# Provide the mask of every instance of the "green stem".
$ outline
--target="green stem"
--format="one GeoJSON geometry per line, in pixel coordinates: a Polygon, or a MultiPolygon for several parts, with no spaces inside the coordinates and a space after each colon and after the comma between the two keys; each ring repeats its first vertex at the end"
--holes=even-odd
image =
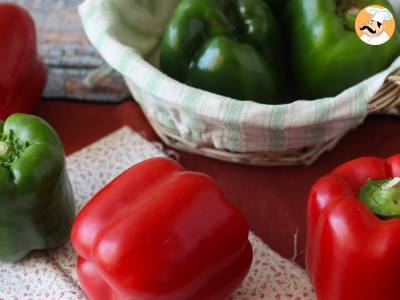
{"type": "Polygon", "coordinates": [[[376,215],[388,218],[396,217],[400,217],[400,177],[394,177],[389,179],[379,180],[370,180],[365,184],[361,188],[359,194],[360,198],[376,215]]]}
{"type": "Polygon", "coordinates": [[[29,143],[20,141],[19,139],[15,137],[14,133],[12,131],[7,135],[0,135],[0,167],[9,168],[14,161],[18,159],[29,145],[29,143]]]}
{"type": "Polygon", "coordinates": [[[355,32],[355,24],[356,18],[358,14],[361,10],[361,8],[356,6],[355,5],[352,1],[341,1],[337,3],[337,14],[342,18],[345,29],[351,31],[355,32]]]}
{"type": "Polygon", "coordinates": [[[0,159],[6,157],[9,152],[10,152],[10,148],[9,144],[3,141],[0,141],[0,159]]]}

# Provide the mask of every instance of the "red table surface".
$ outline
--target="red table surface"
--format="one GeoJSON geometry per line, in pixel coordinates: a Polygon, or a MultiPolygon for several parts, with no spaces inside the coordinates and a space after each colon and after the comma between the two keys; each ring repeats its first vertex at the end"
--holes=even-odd
{"type": "MultiPolygon", "coordinates": [[[[304,249],[306,234],[306,207],[308,192],[314,181],[321,176],[327,173],[339,164],[357,157],[370,155],[386,157],[400,151],[400,121],[392,119],[369,117],[363,125],[346,135],[340,143],[331,151],[322,155],[313,165],[306,167],[279,167],[269,168],[246,166],[222,162],[196,155],[180,152],[180,161],[186,169],[204,172],[216,179],[229,199],[244,213],[253,231],[259,236],[273,249],[285,257],[292,258],[295,252],[295,236],[297,236],[297,262],[304,266],[304,249]]],[[[140,133],[147,139],[151,141],[159,140],[135,102],[127,101],[117,105],[109,104],[93,104],[50,100],[41,102],[36,113],[46,119],[58,132],[68,155],[90,144],[123,126],[128,126],[140,133]]]]}

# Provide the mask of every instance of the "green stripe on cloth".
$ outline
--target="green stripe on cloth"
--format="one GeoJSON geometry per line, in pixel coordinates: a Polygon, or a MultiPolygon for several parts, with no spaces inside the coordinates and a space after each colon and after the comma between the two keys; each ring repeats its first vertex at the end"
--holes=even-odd
{"type": "Polygon", "coordinates": [[[107,32],[99,32],[97,37],[95,38],[94,42],[94,46],[100,48],[104,47],[105,43],[108,38],[108,36],[107,32]]]}
{"type": "Polygon", "coordinates": [[[231,151],[236,151],[239,147],[240,142],[241,138],[240,127],[240,118],[242,110],[242,103],[238,101],[229,101],[226,105],[225,110],[223,113],[223,121],[229,124],[228,127],[229,131],[227,133],[227,148],[231,151]]]}
{"type": "Polygon", "coordinates": [[[180,103],[183,109],[184,109],[191,112],[196,110],[196,107],[199,103],[199,101],[203,93],[203,92],[197,89],[187,89],[184,91],[186,91],[184,95],[183,95],[180,103]]]}
{"type": "Polygon", "coordinates": [[[318,103],[316,106],[315,112],[313,118],[313,123],[318,124],[311,133],[311,143],[314,144],[318,144],[326,134],[328,129],[329,123],[327,123],[327,120],[329,116],[331,100],[330,102],[329,98],[326,102],[318,103]]]}
{"type": "Polygon", "coordinates": [[[285,125],[286,114],[287,110],[287,106],[274,106],[271,113],[269,120],[270,135],[268,135],[268,138],[267,143],[271,149],[271,150],[275,151],[280,149],[282,146],[284,142],[284,133],[283,129],[285,125]]]}
{"type": "Polygon", "coordinates": [[[149,92],[153,94],[157,94],[158,90],[160,86],[160,82],[162,77],[159,72],[152,72],[148,79],[146,86],[149,92]]]}
{"type": "MultiPolygon", "coordinates": [[[[161,101],[160,102],[157,106],[158,109],[160,113],[159,116],[159,120],[162,124],[168,128],[172,129],[176,129],[175,122],[171,115],[167,106],[163,105],[161,101]]],[[[162,78],[161,74],[157,72],[152,72],[154,73],[151,73],[147,80],[146,85],[146,89],[149,93],[153,95],[156,94],[160,87],[161,78],[162,78]]]]}
{"type": "Polygon", "coordinates": [[[189,128],[192,138],[196,140],[200,140],[202,135],[204,131],[204,124],[198,120],[198,117],[194,116],[196,115],[189,112],[197,111],[197,107],[200,103],[201,97],[203,94],[203,92],[197,89],[185,89],[185,93],[181,98],[180,107],[184,110],[190,113],[184,121],[188,124],[186,126],[189,128]]]}
{"type": "Polygon", "coordinates": [[[121,53],[121,55],[117,58],[115,63],[119,65],[121,70],[123,71],[127,71],[129,68],[129,62],[132,56],[130,51],[129,50],[125,50],[125,51],[121,53]]]}

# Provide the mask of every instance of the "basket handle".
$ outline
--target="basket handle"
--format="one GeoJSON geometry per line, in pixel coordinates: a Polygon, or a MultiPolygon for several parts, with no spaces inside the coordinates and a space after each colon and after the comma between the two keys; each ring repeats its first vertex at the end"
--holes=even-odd
{"type": "Polygon", "coordinates": [[[388,76],[381,87],[378,91],[373,97],[369,103],[368,108],[368,113],[379,112],[384,112],[395,113],[399,114],[398,107],[400,104],[400,68],[399,68],[388,76]]]}

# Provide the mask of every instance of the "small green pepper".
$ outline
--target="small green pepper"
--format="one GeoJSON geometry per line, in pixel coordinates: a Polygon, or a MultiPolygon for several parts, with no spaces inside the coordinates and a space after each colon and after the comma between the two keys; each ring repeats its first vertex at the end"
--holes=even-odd
{"type": "Polygon", "coordinates": [[[67,174],[64,153],[61,142],[56,133],[45,121],[35,116],[24,114],[14,114],[7,119],[5,123],[0,120],[0,260],[14,262],[23,258],[32,250],[53,248],[61,245],[68,240],[70,231],[75,215],[73,192],[67,174]]]}

